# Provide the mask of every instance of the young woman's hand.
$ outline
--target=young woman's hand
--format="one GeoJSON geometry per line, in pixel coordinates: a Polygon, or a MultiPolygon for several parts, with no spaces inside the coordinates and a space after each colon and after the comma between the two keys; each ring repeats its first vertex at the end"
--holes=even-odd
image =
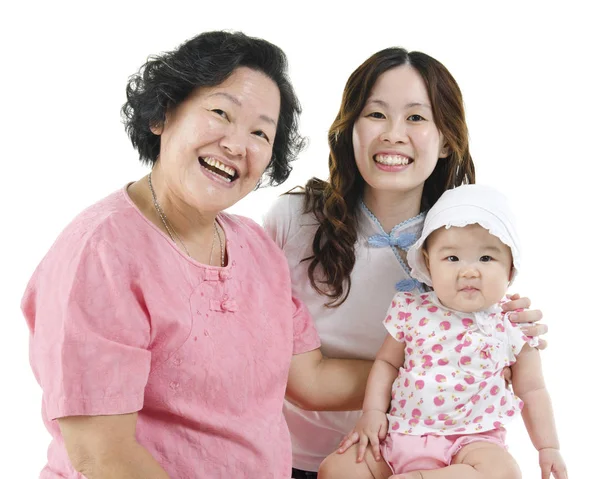
{"type": "Polygon", "coordinates": [[[362,462],[364,458],[369,443],[371,444],[372,452],[377,462],[381,459],[380,446],[380,442],[384,440],[387,434],[388,424],[387,416],[384,412],[377,410],[364,411],[353,430],[341,441],[338,453],[343,453],[355,443],[359,443],[357,457],[357,462],[362,462]]]}
{"type": "MultiPolygon", "coordinates": [[[[532,303],[528,297],[521,298],[519,294],[513,294],[509,296],[511,300],[502,305],[502,309],[509,313],[509,320],[514,323],[532,323],[527,326],[522,328],[523,333],[528,336],[532,336],[536,337],[547,333],[548,329],[547,325],[539,322],[542,318],[542,312],[539,310],[528,310],[532,303]]],[[[538,349],[542,350],[547,347],[547,342],[543,339],[539,338],[539,344],[538,349]]]]}

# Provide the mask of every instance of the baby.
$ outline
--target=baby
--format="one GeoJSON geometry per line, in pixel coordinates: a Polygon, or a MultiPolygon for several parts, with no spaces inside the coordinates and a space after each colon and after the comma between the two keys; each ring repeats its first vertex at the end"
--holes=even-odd
{"type": "Polygon", "coordinates": [[[434,289],[422,294],[399,292],[393,299],[383,324],[389,333],[378,353],[370,374],[361,417],[338,451],[325,459],[319,471],[319,478],[379,478],[416,479],[521,478],[520,470],[505,446],[505,425],[521,413],[533,444],[538,451],[543,477],[567,478],[566,468],[560,453],[550,399],[544,383],[537,343],[509,321],[501,307],[507,289],[520,268],[520,249],[513,219],[505,197],[492,188],[478,185],[465,185],[445,192],[427,215],[421,237],[408,252],[408,262],[415,278],[434,289]],[[501,371],[511,365],[513,390],[506,385],[501,371]]]}

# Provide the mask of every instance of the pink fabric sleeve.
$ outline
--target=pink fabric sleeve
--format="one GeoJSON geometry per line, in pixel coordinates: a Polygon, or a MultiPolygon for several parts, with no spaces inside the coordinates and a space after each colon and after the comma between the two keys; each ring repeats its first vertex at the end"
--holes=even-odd
{"type": "Polygon", "coordinates": [[[299,354],[319,348],[321,344],[319,337],[312,318],[304,303],[295,298],[292,298],[294,309],[293,321],[294,323],[294,339],[293,354],[299,354]]]}
{"type": "Polygon", "coordinates": [[[411,313],[407,311],[409,304],[406,303],[404,296],[411,293],[406,293],[400,292],[395,294],[389,307],[385,318],[383,322],[389,334],[400,342],[405,342],[405,328],[404,328],[406,320],[411,317],[411,313]]]}
{"type": "Polygon", "coordinates": [[[26,291],[22,306],[31,331],[30,362],[43,390],[43,398],[49,419],[78,415],[106,415],[130,413],[140,410],[143,406],[144,390],[149,375],[151,355],[148,349],[150,338],[150,326],[140,294],[136,289],[133,269],[116,249],[103,240],[89,240],[82,245],[63,238],[63,244],[56,244],[35,273],[26,291]]]}

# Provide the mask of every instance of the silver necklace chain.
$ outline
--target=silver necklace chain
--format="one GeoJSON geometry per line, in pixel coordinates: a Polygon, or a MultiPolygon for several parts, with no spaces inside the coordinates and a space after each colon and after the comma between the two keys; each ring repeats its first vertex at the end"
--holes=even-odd
{"type": "MultiPolygon", "coordinates": [[[[171,225],[159,204],[151,180],[151,172],[148,176],[148,183],[155,209],[159,216],[169,236],[174,243],[177,243],[176,238],[179,242],[188,256],[191,257],[191,256],[183,241],[171,225]]],[[[211,247],[209,259],[209,265],[212,265],[212,259],[215,241],[218,237],[221,255],[220,260],[220,266],[224,268],[225,262],[224,256],[225,252],[220,232],[219,233],[216,220],[215,218],[214,226],[213,239],[211,243],[211,247]]]]}

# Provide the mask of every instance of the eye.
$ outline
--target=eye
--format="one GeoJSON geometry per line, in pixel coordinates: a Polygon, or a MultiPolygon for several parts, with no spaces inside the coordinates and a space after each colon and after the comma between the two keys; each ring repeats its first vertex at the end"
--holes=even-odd
{"type": "Polygon", "coordinates": [[[228,120],[229,120],[229,118],[226,112],[220,109],[215,108],[215,109],[210,110],[225,119],[228,120]]]}
{"type": "Polygon", "coordinates": [[[379,112],[373,112],[366,115],[368,117],[370,117],[378,119],[385,119],[385,115],[383,113],[379,112]]]}
{"type": "Polygon", "coordinates": [[[264,139],[269,143],[270,143],[270,139],[269,138],[263,131],[260,130],[252,132],[252,134],[253,134],[264,139]]]}
{"type": "Polygon", "coordinates": [[[415,122],[425,121],[425,117],[424,119],[421,115],[415,114],[411,115],[407,118],[408,121],[415,122]]]}
{"type": "Polygon", "coordinates": [[[492,257],[488,255],[483,255],[485,256],[480,257],[480,261],[485,263],[486,262],[490,262],[494,259],[492,257]]]}
{"type": "Polygon", "coordinates": [[[445,259],[448,260],[450,262],[458,262],[459,260],[459,258],[457,256],[453,255],[449,256],[445,259]]]}

